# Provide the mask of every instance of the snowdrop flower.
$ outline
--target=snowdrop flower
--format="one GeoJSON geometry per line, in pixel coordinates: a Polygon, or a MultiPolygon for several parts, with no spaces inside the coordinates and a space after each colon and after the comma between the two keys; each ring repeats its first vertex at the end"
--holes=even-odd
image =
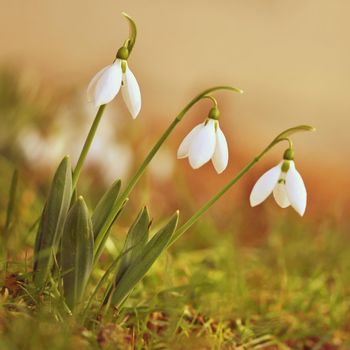
{"type": "Polygon", "coordinates": [[[129,50],[125,47],[123,47],[118,50],[117,57],[114,63],[100,70],[93,78],[89,84],[87,91],[87,97],[89,102],[93,102],[96,107],[106,104],[115,98],[121,88],[123,98],[130,113],[134,119],[138,116],[141,108],[141,96],[139,86],[135,77],[131,70],[128,68],[127,59],[129,55],[129,50]]]}
{"type": "Polygon", "coordinates": [[[211,160],[217,173],[221,173],[226,169],[228,162],[228,147],[226,139],[221,129],[220,129],[218,120],[219,114],[217,107],[213,107],[210,112],[208,119],[203,123],[200,124],[193,128],[191,132],[186,136],[180,145],[177,152],[177,158],[179,159],[188,157],[190,165],[193,169],[197,169],[206,163],[211,160]]]}
{"type": "Polygon", "coordinates": [[[259,205],[261,203],[272,193],[277,203],[281,208],[285,208],[291,205],[301,216],[303,216],[306,208],[307,198],[307,194],[305,186],[301,176],[295,167],[294,159],[292,150],[288,149],[285,153],[283,161],[262,175],[253,187],[250,197],[250,203],[252,207],[259,205]]]}

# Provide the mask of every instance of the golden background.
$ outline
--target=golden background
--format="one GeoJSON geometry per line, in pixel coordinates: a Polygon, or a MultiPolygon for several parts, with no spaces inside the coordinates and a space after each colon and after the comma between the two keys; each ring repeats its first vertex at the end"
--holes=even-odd
{"type": "MultiPolygon", "coordinates": [[[[90,79],[99,69],[113,61],[116,52],[128,34],[127,24],[121,15],[122,10],[129,13],[138,25],[138,38],[129,63],[141,86],[143,102],[142,114],[135,123],[136,127],[159,127],[159,133],[152,133],[148,146],[175,115],[196,93],[212,85],[228,84],[240,87],[246,92],[242,95],[218,94],[222,114],[221,125],[227,136],[231,151],[231,164],[222,179],[229,179],[239,166],[252,157],[281,130],[299,124],[312,124],[318,131],[312,134],[300,134],[295,137],[297,167],[304,177],[310,193],[311,202],[331,204],[330,198],[347,199],[349,191],[349,142],[350,20],[350,2],[346,0],[292,0],[171,1],[167,0],[127,1],[95,1],[79,0],[69,1],[15,0],[9,1],[1,0],[0,23],[0,64],[13,66],[40,76],[45,87],[59,91],[75,87],[83,95],[90,79]]],[[[206,115],[209,104],[203,101],[186,119],[175,133],[171,151],[174,157],[178,143],[185,134],[206,115]]],[[[284,148],[279,147],[267,158],[253,174],[250,182],[254,181],[268,166],[278,162],[284,148]]],[[[195,182],[199,174],[206,178],[212,179],[215,173],[206,167],[188,176],[195,182]]],[[[124,104],[118,99],[111,104],[117,104],[125,112],[124,104]]],[[[183,160],[181,164],[189,173],[188,167],[183,160]]],[[[92,109],[87,117],[93,119],[92,109]]],[[[122,115],[113,118],[129,118],[122,115]]]]}

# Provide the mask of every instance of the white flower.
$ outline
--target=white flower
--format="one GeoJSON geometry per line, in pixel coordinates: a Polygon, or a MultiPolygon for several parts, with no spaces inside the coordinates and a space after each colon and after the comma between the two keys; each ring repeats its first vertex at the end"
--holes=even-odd
{"type": "Polygon", "coordinates": [[[226,139],[220,128],[217,120],[209,119],[204,123],[200,124],[193,128],[191,132],[184,138],[178,149],[177,156],[179,159],[188,157],[190,165],[193,169],[197,169],[206,163],[211,159],[217,173],[223,172],[227,166],[228,162],[228,148],[226,139]]]}
{"type": "Polygon", "coordinates": [[[301,216],[303,216],[306,208],[307,198],[307,194],[305,186],[301,176],[295,167],[294,161],[290,160],[283,160],[281,163],[269,170],[261,176],[254,186],[250,196],[250,203],[253,207],[262,203],[273,191],[273,195],[277,203],[281,208],[285,208],[291,205],[301,216]],[[283,172],[285,163],[287,170],[283,172]]]}
{"type": "Polygon", "coordinates": [[[129,68],[125,60],[117,59],[114,63],[104,68],[95,75],[89,84],[87,91],[87,97],[89,102],[94,102],[96,107],[109,103],[118,93],[121,87],[123,98],[131,115],[135,119],[139,113],[141,108],[141,96],[139,86],[135,77],[129,68]],[[125,68],[124,72],[122,68],[123,64],[125,68]]]}

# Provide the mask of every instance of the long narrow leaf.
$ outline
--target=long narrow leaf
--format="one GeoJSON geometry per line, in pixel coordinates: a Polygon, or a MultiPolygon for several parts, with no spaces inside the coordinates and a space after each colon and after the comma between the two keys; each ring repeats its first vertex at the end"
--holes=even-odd
{"type": "Polygon", "coordinates": [[[140,212],[133,223],[128,232],[123,248],[121,252],[122,256],[117,272],[116,278],[111,283],[107,290],[104,300],[104,303],[106,303],[109,297],[111,292],[118,284],[127,269],[132,263],[136,261],[141,254],[148,240],[149,229],[150,225],[150,219],[148,211],[145,206],[140,212]]]}
{"type": "Polygon", "coordinates": [[[94,262],[97,263],[97,262],[100,257],[105,246],[105,243],[109,236],[109,231],[110,233],[111,228],[123,210],[125,206],[128,201],[128,199],[126,199],[122,205],[120,209],[115,216],[113,220],[106,233],[102,238],[102,240],[98,242],[98,240],[95,240],[94,245],[94,262]]]}
{"type": "Polygon", "coordinates": [[[91,219],[92,219],[94,237],[95,241],[99,235],[102,228],[107,218],[117,199],[120,189],[122,181],[118,180],[114,182],[109,190],[107,190],[98,203],[94,211],[91,219]]]}
{"type": "Polygon", "coordinates": [[[136,261],[141,254],[148,240],[149,229],[150,225],[150,219],[147,207],[144,207],[139,214],[133,224],[130,228],[126,238],[122,252],[123,253],[126,251],[131,250],[126,254],[124,255],[120,263],[117,275],[115,284],[117,285],[121,278],[124,274],[126,270],[132,263],[136,261]]]}
{"type": "Polygon", "coordinates": [[[72,194],[72,178],[71,167],[69,157],[65,157],[60,164],[54,176],[49,193],[41,218],[34,249],[34,282],[38,288],[42,288],[46,281],[52,267],[54,254],[56,253],[59,241],[62,234],[63,227],[69,207],[72,194]]]}
{"type": "Polygon", "coordinates": [[[81,301],[88,280],[91,272],[93,261],[93,236],[92,225],[87,206],[81,196],[80,196],[69,212],[65,223],[62,237],[61,254],[61,260],[64,296],[68,306],[73,311],[81,301]]]}
{"type": "Polygon", "coordinates": [[[179,213],[177,211],[165,226],[156,233],[146,245],[141,253],[134,263],[129,266],[121,278],[111,297],[111,303],[113,306],[118,307],[130,293],[137,283],[141,280],[151,267],[156,260],[167,246],[168,242],[170,241],[171,237],[175,230],[177,225],[179,213]]]}

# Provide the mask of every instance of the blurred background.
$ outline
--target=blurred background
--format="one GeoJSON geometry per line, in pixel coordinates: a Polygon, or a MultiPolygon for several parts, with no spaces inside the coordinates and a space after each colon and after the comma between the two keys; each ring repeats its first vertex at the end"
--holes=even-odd
{"type": "MultiPolygon", "coordinates": [[[[242,95],[225,92],[216,94],[222,111],[221,125],[228,139],[230,150],[230,166],[218,177],[210,164],[194,172],[185,160],[176,161],[176,150],[183,137],[207,115],[210,104],[206,100],[195,106],[165,144],[134,194],[142,203],[149,203],[155,216],[180,208],[185,218],[230,179],[282,130],[300,124],[309,124],[318,128],[316,133],[295,135],[296,164],[307,186],[309,198],[305,219],[347,225],[347,213],[350,208],[349,148],[349,94],[350,60],[349,21],[350,1],[307,0],[301,1],[252,0],[190,1],[150,0],[146,2],[131,0],[125,3],[113,0],[95,1],[88,0],[62,1],[0,1],[0,107],[1,191],[5,197],[13,168],[19,168],[24,194],[22,199],[29,207],[38,194],[45,195],[49,181],[58,162],[66,153],[76,160],[96,111],[85,99],[86,86],[95,73],[114,59],[116,52],[128,35],[128,26],[120,12],[125,11],[135,19],[139,30],[137,42],[129,63],[142,88],[143,108],[136,122],[131,119],[120,96],[109,105],[89,156],[80,190],[89,193],[91,206],[114,179],[121,178],[125,182],[169,123],[193,96],[210,86],[224,84],[238,86],[246,92],[242,95]]],[[[299,220],[293,210],[280,210],[272,199],[257,208],[249,209],[248,198],[252,185],[265,170],[279,162],[285,147],[280,145],[267,155],[210,213],[222,225],[231,225],[233,216],[247,241],[254,241],[263,235],[267,218],[287,215],[299,220]]],[[[130,205],[132,212],[137,211],[140,201],[130,205]]]]}

